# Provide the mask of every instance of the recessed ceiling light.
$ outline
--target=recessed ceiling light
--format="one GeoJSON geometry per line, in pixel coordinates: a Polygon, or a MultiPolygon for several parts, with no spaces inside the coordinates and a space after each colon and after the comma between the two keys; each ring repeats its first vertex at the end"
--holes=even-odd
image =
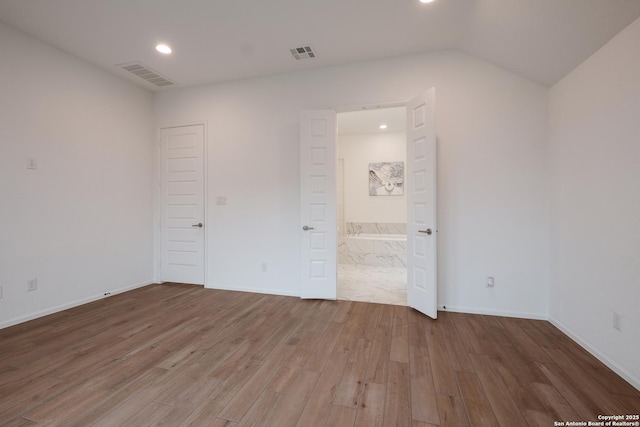
{"type": "Polygon", "coordinates": [[[387,129],[387,125],[386,124],[382,124],[378,127],[381,129],[387,129]]]}
{"type": "Polygon", "coordinates": [[[172,50],[168,45],[164,44],[159,44],[156,46],[156,50],[161,53],[165,54],[169,54],[172,53],[172,50]]]}
{"type": "Polygon", "coordinates": [[[430,3],[434,1],[435,0],[418,0],[422,3],[430,3]]]}

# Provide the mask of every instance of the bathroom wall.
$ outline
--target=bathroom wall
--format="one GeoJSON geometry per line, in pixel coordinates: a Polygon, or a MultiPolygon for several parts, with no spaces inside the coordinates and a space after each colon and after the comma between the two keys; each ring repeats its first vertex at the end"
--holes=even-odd
{"type": "Polygon", "coordinates": [[[360,223],[406,223],[406,195],[380,196],[369,196],[369,163],[376,162],[391,162],[404,161],[406,169],[406,134],[402,132],[381,132],[377,133],[339,135],[337,151],[338,158],[344,158],[344,212],[345,222],[360,223]]]}

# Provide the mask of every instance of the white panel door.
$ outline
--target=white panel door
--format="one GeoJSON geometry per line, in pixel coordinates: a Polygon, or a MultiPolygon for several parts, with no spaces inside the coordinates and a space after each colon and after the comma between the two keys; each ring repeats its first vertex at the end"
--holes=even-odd
{"type": "Polygon", "coordinates": [[[331,110],[310,110],[301,112],[300,121],[300,245],[301,263],[301,298],[336,299],[337,274],[336,209],[336,146],[337,136],[336,113],[331,110]]]}
{"type": "Polygon", "coordinates": [[[165,281],[198,284],[204,284],[204,262],[205,258],[204,231],[204,125],[194,125],[161,129],[161,195],[161,229],[160,280],[165,281]]]}
{"type": "Polygon", "coordinates": [[[437,317],[436,233],[436,148],[435,125],[435,88],[431,88],[409,102],[407,106],[407,187],[408,209],[407,216],[408,286],[408,305],[434,319],[437,317]]]}

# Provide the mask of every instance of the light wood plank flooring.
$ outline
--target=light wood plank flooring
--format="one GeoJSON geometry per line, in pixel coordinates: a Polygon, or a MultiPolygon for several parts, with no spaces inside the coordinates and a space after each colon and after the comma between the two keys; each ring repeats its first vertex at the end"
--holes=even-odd
{"type": "Polygon", "coordinates": [[[0,425],[121,426],[163,425],[168,426],[353,426],[552,426],[555,420],[596,420],[599,414],[632,414],[640,411],[640,393],[570,340],[548,322],[442,312],[435,322],[406,307],[346,301],[310,301],[297,298],[213,290],[183,284],[153,285],[5,329],[0,330],[0,425]]]}

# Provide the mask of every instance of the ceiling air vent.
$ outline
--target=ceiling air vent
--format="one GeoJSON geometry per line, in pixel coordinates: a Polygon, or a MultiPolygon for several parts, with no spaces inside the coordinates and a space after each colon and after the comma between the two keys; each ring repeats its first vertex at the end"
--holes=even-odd
{"type": "Polygon", "coordinates": [[[310,46],[304,46],[302,47],[294,48],[290,49],[290,51],[293,57],[297,60],[301,60],[305,59],[314,58],[316,57],[316,54],[315,54],[310,46]]]}
{"type": "Polygon", "coordinates": [[[159,87],[164,87],[173,86],[176,84],[170,80],[151,68],[138,62],[134,62],[132,63],[121,64],[115,65],[126,71],[132,73],[137,76],[159,87]]]}

